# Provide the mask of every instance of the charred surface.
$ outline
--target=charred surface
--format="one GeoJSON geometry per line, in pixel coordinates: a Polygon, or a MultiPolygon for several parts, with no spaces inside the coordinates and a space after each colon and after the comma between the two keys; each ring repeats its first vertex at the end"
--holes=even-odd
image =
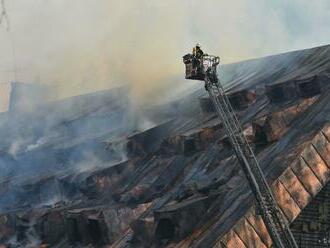
{"type": "MultiPolygon", "coordinates": [[[[220,244],[226,247],[271,247],[271,241],[261,219],[255,214],[253,197],[231,151],[221,124],[215,117],[214,110],[200,88],[189,94],[169,105],[155,108],[148,117],[151,121],[145,126],[141,125],[125,126],[130,121],[120,114],[126,112],[127,102],[116,97],[121,91],[100,93],[54,103],[42,111],[51,112],[59,106],[79,106],[79,111],[68,111],[45,129],[41,128],[43,113],[36,113],[25,128],[27,133],[33,133],[30,145],[13,155],[6,152],[12,143],[8,141],[18,136],[10,125],[18,119],[6,120],[7,136],[3,138],[0,166],[5,168],[1,183],[0,241],[4,244],[16,243],[25,246],[31,243],[31,237],[39,244],[64,247],[79,245],[98,247],[109,245],[117,247],[212,247],[220,244]],[[21,173],[15,173],[1,164],[10,165],[21,173]],[[37,142],[45,133],[49,138],[37,142]]],[[[250,143],[254,147],[267,178],[272,185],[281,208],[296,230],[297,237],[309,245],[314,236],[312,230],[304,231],[303,226],[310,221],[309,208],[319,208],[317,193],[328,184],[330,167],[328,123],[330,119],[329,90],[330,47],[317,48],[285,54],[224,66],[225,81],[230,97],[250,143]]]]}

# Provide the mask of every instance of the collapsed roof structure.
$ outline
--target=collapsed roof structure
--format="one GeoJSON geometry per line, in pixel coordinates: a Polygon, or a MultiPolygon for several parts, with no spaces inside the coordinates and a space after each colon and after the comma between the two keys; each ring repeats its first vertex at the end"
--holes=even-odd
{"type": "MultiPolygon", "coordinates": [[[[122,114],[130,111],[122,89],[83,96],[49,104],[32,115],[16,117],[3,116],[1,127],[3,138],[1,145],[2,155],[0,165],[4,172],[1,179],[0,220],[0,240],[4,245],[13,244],[43,243],[51,246],[68,247],[73,244],[97,247],[107,245],[118,247],[271,247],[272,243],[264,224],[254,207],[253,197],[243,174],[235,159],[229,143],[212,105],[202,89],[196,88],[177,101],[148,109],[148,125],[138,125],[141,120],[133,121],[122,114]],[[24,124],[12,126],[18,118],[24,118],[24,124]],[[11,141],[23,138],[17,148],[11,141]],[[55,113],[47,117],[43,113],[55,113]]],[[[287,53],[223,66],[221,76],[232,104],[257,155],[259,161],[281,209],[290,223],[299,247],[328,247],[330,236],[329,180],[330,176],[330,88],[330,45],[311,49],[287,53]]]]}

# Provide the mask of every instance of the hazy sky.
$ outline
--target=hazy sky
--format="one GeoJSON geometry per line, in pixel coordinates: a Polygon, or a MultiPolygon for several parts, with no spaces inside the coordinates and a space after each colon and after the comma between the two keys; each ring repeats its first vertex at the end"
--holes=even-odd
{"type": "Polygon", "coordinates": [[[12,45],[14,44],[16,53],[17,77],[19,81],[31,82],[52,83],[59,87],[61,95],[73,95],[109,87],[124,82],[134,85],[138,91],[142,91],[167,77],[183,72],[182,55],[188,52],[196,42],[200,42],[205,51],[221,56],[223,62],[231,62],[292,50],[305,48],[330,43],[330,0],[203,0],[40,0],[6,0],[7,10],[10,20],[10,33],[6,32],[5,25],[0,26],[0,82],[14,80],[14,75],[12,71],[14,67],[12,45]]]}

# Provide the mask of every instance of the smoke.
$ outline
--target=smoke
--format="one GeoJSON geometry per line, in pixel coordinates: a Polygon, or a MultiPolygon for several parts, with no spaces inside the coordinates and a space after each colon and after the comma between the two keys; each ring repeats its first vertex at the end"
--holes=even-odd
{"type": "Polygon", "coordinates": [[[25,237],[23,241],[19,241],[17,235],[15,235],[10,238],[7,243],[8,247],[12,247],[23,248],[21,247],[27,248],[31,248],[40,247],[41,245],[40,237],[39,236],[35,228],[36,222],[37,221],[33,219],[29,221],[25,227],[26,229],[22,235],[25,237]]]}
{"type": "MultiPolygon", "coordinates": [[[[101,0],[73,0],[69,1],[61,0],[12,0],[6,2],[8,15],[10,19],[10,34],[0,25],[0,49],[2,55],[0,59],[0,79],[4,81],[13,80],[14,63],[17,65],[17,76],[20,81],[52,84],[57,89],[52,92],[59,97],[66,97],[126,84],[130,86],[129,107],[125,108],[125,113],[117,113],[108,120],[87,121],[78,126],[69,118],[71,130],[59,124],[72,114],[73,119],[84,114],[82,110],[90,105],[87,99],[84,105],[66,103],[45,111],[45,115],[37,125],[31,124],[31,131],[26,131],[26,118],[14,127],[10,125],[6,130],[12,130],[11,139],[4,131],[3,142],[10,140],[8,151],[15,159],[23,154],[38,150],[64,136],[69,137],[78,143],[87,138],[86,134],[95,133],[98,129],[100,137],[109,131],[109,122],[115,127],[125,122],[124,132],[142,131],[155,125],[156,121],[150,118],[145,108],[148,104],[178,97],[187,90],[188,85],[197,85],[183,80],[184,67],[181,58],[198,40],[206,52],[221,55],[223,62],[230,62],[287,50],[303,48],[329,42],[327,35],[330,30],[330,3],[325,0],[320,0],[312,2],[307,0],[277,1],[256,0],[253,4],[246,0],[238,0],[234,2],[214,0],[200,1],[184,0],[180,1],[142,0],[137,1],[101,0]],[[127,121],[121,119],[124,114],[127,121]]],[[[112,105],[102,100],[100,106],[112,105]]]]}
{"type": "MultiPolygon", "coordinates": [[[[52,141],[56,142],[64,136],[78,143],[92,133],[99,131],[101,136],[109,131],[109,122],[116,128],[122,123],[126,123],[123,132],[143,131],[155,125],[156,121],[150,118],[145,108],[148,104],[178,97],[191,85],[197,85],[183,80],[184,67],[181,58],[198,41],[208,53],[221,55],[224,63],[295,49],[318,45],[329,42],[330,3],[325,0],[312,1],[304,0],[294,0],[289,2],[282,0],[275,1],[257,0],[252,3],[246,0],[239,0],[232,2],[221,0],[196,1],[192,0],[152,0],[127,1],[113,0],[73,0],[69,1],[61,0],[12,0],[6,1],[8,15],[10,19],[10,33],[0,25],[0,81],[14,80],[15,64],[17,69],[17,77],[19,81],[51,84],[55,89],[52,93],[60,98],[113,87],[125,84],[130,86],[129,105],[125,110],[126,120],[121,120],[123,113],[115,114],[107,120],[87,121],[80,126],[66,115],[79,118],[81,110],[90,103],[82,106],[66,104],[45,112],[45,118],[37,125],[31,124],[31,131],[27,129],[25,118],[18,126],[7,128],[13,132],[9,137],[4,131],[3,140],[9,141],[8,151],[15,159],[29,152],[37,152],[52,141]],[[70,129],[60,125],[61,121],[71,121],[70,129]]],[[[125,160],[125,151],[120,149],[121,157],[125,160]]],[[[92,160],[81,168],[97,163],[92,160]]]]}
{"type": "MultiPolygon", "coordinates": [[[[1,156],[0,163],[2,177],[12,176],[25,179],[29,176],[56,172],[70,168],[78,174],[125,161],[127,157],[125,140],[113,145],[111,154],[105,150],[98,137],[104,137],[110,132],[127,135],[153,127],[157,122],[149,116],[145,108],[148,104],[180,97],[192,83],[184,81],[182,56],[189,51],[196,42],[200,42],[205,52],[220,55],[224,63],[228,63],[275,53],[320,45],[330,42],[330,2],[326,0],[311,1],[307,0],[276,1],[262,0],[249,1],[245,0],[228,1],[224,0],[207,0],[203,1],[191,0],[96,0],[7,0],[7,10],[10,21],[10,32],[0,25],[0,83],[14,80],[47,84],[53,87],[53,97],[62,98],[110,88],[120,85],[128,85],[130,89],[128,104],[112,113],[107,112],[101,107],[108,108],[114,105],[106,96],[97,103],[91,103],[91,99],[86,99],[84,103],[74,101],[56,105],[33,116],[21,115],[7,123],[0,122],[1,134],[1,149],[7,148],[8,156],[1,156]],[[88,108],[95,105],[95,109],[88,108]]],[[[17,204],[19,196],[8,190],[7,194],[1,197],[0,207],[11,207],[17,204]]],[[[63,196],[54,194],[54,199],[47,198],[42,204],[53,204],[61,200],[63,196]]],[[[39,244],[31,225],[29,240],[32,245],[39,244]]],[[[126,102],[125,96],[118,94],[118,101],[126,102]]],[[[2,93],[0,101],[4,104],[8,101],[2,93]]],[[[12,184],[20,184],[14,179],[9,185],[14,188],[12,184]]],[[[40,94],[32,98],[39,98],[40,94]]]]}
{"type": "Polygon", "coordinates": [[[210,0],[205,1],[185,0],[180,1],[174,0],[163,1],[157,0],[122,1],[118,0],[69,0],[29,0],[12,0],[7,2],[8,13],[11,23],[11,36],[2,27],[0,38],[2,56],[0,62],[1,68],[0,77],[2,81],[13,80],[13,60],[12,45],[15,49],[18,80],[25,81],[49,83],[57,86],[57,95],[61,97],[80,94],[112,87],[116,85],[127,84],[132,87],[132,97],[137,103],[159,100],[163,97],[164,91],[170,87],[175,89],[176,84],[184,82],[178,79],[170,84],[167,78],[178,74],[182,80],[183,68],[181,56],[189,51],[198,40],[207,52],[220,55],[226,63],[278,52],[314,46],[329,42],[330,3],[326,0],[311,1],[307,0],[278,1],[257,0],[252,2],[247,0],[228,1],[210,0]]]}

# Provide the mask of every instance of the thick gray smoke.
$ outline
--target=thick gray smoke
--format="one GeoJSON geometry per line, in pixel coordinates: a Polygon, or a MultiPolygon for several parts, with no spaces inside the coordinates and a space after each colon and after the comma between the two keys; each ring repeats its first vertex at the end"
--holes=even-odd
{"type": "Polygon", "coordinates": [[[190,0],[153,0],[126,1],[114,0],[47,0],[7,0],[7,9],[11,24],[11,36],[2,26],[0,32],[1,55],[0,62],[0,81],[14,80],[13,44],[15,48],[18,81],[40,82],[54,84],[58,87],[59,96],[69,96],[111,87],[124,83],[132,85],[137,100],[155,98],[159,101],[159,92],[167,88],[167,77],[182,74],[181,56],[198,40],[208,52],[220,55],[226,63],[259,56],[314,46],[330,42],[329,34],[330,28],[330,2],[326,0],[311,1],[307,0],[278,0],[274,1],[262,0],[251,1],[245,0],[228,1],[224,0],[208,0],[204,1],[190,0]]]}
{"type": "MultiPolygon", "coordinates": [[[[115,87],[122,84],[130,86],[130,95],[116,94],[111,103],[109,95],[88,98],[84,101],[68,99],[64,102],[49,104],[31,114],[13,116],[3,114],[0,119],[0,172],[0,182],[9,189],[1,192],[0,211],[10,209],[20,204],[35,203],[34,195],[22,190],[21,186],[28,180],[49,175],[62,179],[64,175],[81,174],[127,160],[125,141],[114,144],[112,154],[104,150],[103,140],[124,138],[130,134],[153,127],[157,123],[146,114],[145,105],[179,98],[189,85],[183,79],[182,55],[188,52],[196,42],[200,42],[207,53],[221,55],[224,64],[255,57],[330,43],[330,2],[326,0],[253,0],[203,0],[46,0],[6,0],[7,12],[10,20],[9,33],[6,28],[6,23],[0,24],[0,83],[14,80],[47,84],[53,86],[52,97],[62,98],[115,87]],[[28,202],[20,202],[25,197],[29,197],[28,202]]],[[[66,197],[58,193],[54,179],[40,194],[42,198],[38,205],[53,205],[58,202],[66,201],[66,197]]],[[[39,244],[32,224],[26,233],[32,248],[39,244]]],[[[0,108],[6,104],[5,94],[0,94],[0,108]]],[[[13,237],[12,243],[17,245],[17,240],[13,237]]]]}
{"type": "MultiPolygon", "coordinates": [[[[8,158],[0,158],[0,166],[3,176],[10,176],[18,171],[40,171],[48,169],[43,162],[43,149],[47,149],[47,159],[66,158],[63,164],[80,172],[102,165],[102,154],[98,154],[100,141],[88,142],[90,138],[104,137],[109,132],[121,128],[119,134],[126,135],[135,131],[142,131],[155,125],[154,120],[145,115],[145,104],[151,102],[159,102],[180,97],[189,83],[184,83],[182,57],[198,41],[208,53],[221,55],[223,62],[231,62],[278,52],[314,46],[330,42],[328,35],[330,30],[330,4],[327,0],[310,1],[306,0],[278,1],[258,0],[254,1],[240,0],[230,2],[223,0],[208,0],[204,1],[186,0],[130,0],[126,1],[114,0],[47,0],[7,0],[7,10],[10,21],[10,32],[6,31],[5,23],[0,26],[0,82],[15,80],[15,67],[18,81],[44,83],[54,86],[53,94],[61,98],[109,88],[124,84],[131,86],[124,110],[119,108],[112,114],[99,111],[107,117],[103,119],[97,115],[84,119],[84,113],[93,113],[100,110],[87,110],[91,105],[88,97],[84,105],[73,103],[69,100],[38,112],[36,117],[32,115],[22,116],[6,121],[0,120],[0,126],[2,135],[1,150],[8,152],[8,158]],[[34,159],[30,162],[30,153],[34,154],[34,159]]],[[[99,101],[98,108],[113,106],[105,95],[105,102],[98,96],[99,101]]],[[[119,161],[126,159],[125,150],[116,146],[119,161]]],[[[63,169],[58,160],[48,162],[54,166],[54,170],[63,169]]],[[[118,95],[119,101],[124,96],[118,95]]]]}

